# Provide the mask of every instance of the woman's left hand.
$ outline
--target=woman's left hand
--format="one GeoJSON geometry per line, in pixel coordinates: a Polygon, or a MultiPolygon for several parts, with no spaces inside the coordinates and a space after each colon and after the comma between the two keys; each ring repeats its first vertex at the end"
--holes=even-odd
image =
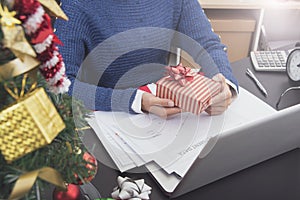
{"type": "Polygon", "coordinates": [[[212,103],[205,111],[206,112],[210,115],[217,115],[221,114],[228,108],[232,101],[232,94],[230,90],[230,86],[226,83],[225,78],[222,74],[218,73],[212,79],[216,81],[221,83],[221,89],[220,93],[215,96],[211,99],[212,103]]]}

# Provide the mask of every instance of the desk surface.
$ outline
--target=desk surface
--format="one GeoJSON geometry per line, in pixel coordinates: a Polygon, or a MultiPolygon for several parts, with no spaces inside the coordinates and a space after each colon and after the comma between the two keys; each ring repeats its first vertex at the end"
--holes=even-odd
{"type": "MultiPolygon", "coordinates": [[[[234,73],[238,80],[240,85],[261,99],[266,102],[274,108],[276,108],[276,104],[282,92],[283,92],[288,88],[292,86],[299,86],[300,82],[292,82],[288,77],[285,72],[256,72],[253,67],[249,58],[245,58],[232,64],[233,73],[234,73]],[[265,97],[260,91],[251,79],[245,73],[247,68],[251,69],[266,89],[268,93],[268,97],[265,97]]],[[[279,109],[283,109],[290,106],[300,103],[300,90],[297,91],[292,91],[286,94],[286,96],[282,98],[279,109]]]]}
{"type": "MultiPolygon", "coordinates": [[[[233,200],[237,199],[250,200],[269,200],[267,199],[278,200],[286,199],[293,200],[300,199],[300,192],[298,188],[300,187],[300,150],[296,149],[254,166],[207,185],[196,190],[176,198],[173,200],[193,200],[197,199],[206,200],[228,199],[233,200]]],[[[256,74],[268,91],[270,95],[266,98],[262,95],[254,83],[245,74],[247,66],[254,71],[249,58],[232,63],[233,71],[239,81],[240,85],[247,89],[254,94],[274,107],[280,95],[287,87],[298,84],[290,82],[285,73],[260,72],[256,74]]],[[[147,184],[153,187],[151,197],[152,200],[162,200],[169,199],[160,189],[153,178],[148,174],[133,174],[121,173],[106,166],[99,162],[99,170],[93,182],[100,192],[103,197],[109,197],[112,190],[116,185],[116,179],[118,175],[128,176],[134,179],[144,178],[147,184]]],[[[293,92],[284,99],[281,105],[282,108],[290,106],[300,102],[300,91],[293,92]]]]}

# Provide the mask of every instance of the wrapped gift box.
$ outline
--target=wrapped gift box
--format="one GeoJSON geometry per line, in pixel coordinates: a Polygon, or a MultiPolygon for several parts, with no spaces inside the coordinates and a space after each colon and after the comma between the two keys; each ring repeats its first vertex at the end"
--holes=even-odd
{"type": "Polygon", "coordinates": [[[14,104],[5,109],[0,111],[0,149],[2,154],[7,162],[11,162],[41,147],[51,143],[54,138],[65,128],[65,125],[59,114],[43,88],[37,88],[31,93],[20,99],[14,104]]]}
{"type": "Polygon", "coordinates": [[[188,82],[184,85],[180,84],[178,81],[170,79],[169,76],[161,78],[160,80],[156,82],[157,86],[156,96],[173,100],[175,105],[183,109],[183,111],[190,112],[195,114],[199,114],[211,105],[211,98],[220,92],[221,87],[220,83],[206,77],[197,73],[189,73],[193,76],[193,80],[188,82]]]}

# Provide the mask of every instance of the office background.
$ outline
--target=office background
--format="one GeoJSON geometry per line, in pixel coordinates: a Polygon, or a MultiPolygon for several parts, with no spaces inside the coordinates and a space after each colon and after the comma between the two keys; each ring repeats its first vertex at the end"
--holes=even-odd
{"type": "Polygon", "coordinates": [[[288,48],[293,46],[295,42],[300,40],[300,29],[298,25],[300,17],[300,1],[272,0],[199,0],[199,1],[208,17],[211,21],[214,31],[220,35],[222,42],[228,46],[228,52],[231,63],[248,56],[250,51],[261,50],[274,50],[282,48],[288,48]]]}

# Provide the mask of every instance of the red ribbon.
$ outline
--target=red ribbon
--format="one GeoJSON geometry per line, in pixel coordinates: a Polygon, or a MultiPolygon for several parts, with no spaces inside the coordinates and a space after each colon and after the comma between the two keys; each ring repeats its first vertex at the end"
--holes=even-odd
{"type": "Polygon", "coordinates": [[[167,75],[171,76],[167,79],[170,80],[174,80],[178,82],[181,86],[185,86],[188,82],[192,82],[194,78],[194,76],[195,75],[191,74],[191,69],[182,65],[182,63],[181,63],[176,66],[166,66],[167,71],[167,75]]]}

